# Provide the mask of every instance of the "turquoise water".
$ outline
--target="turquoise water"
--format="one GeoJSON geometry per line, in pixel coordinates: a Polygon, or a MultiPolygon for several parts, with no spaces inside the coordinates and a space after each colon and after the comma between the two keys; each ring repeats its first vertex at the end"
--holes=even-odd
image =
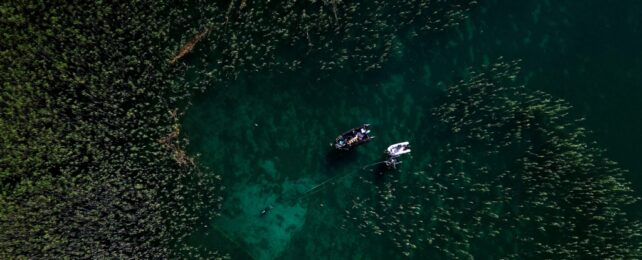
{"type": "MultiPolygon", "coordinates": [[[[421,108],[428,96],[416,96],[401,89],[408,84],[403,76],[395,76],[375,84],[360,84],[346,78],[343,84],[337,80],[314,82],[292,80],[292,76],[285,75],[277,80],[258,79],[225,88],[214,98],[218,102],[197,101],[193,108],[196,121],[190,121],[189,134],[193,148],[201,153],[201,161],[206,162],[213,171],[223,173],[224,182],[230,191],[224,207],[223,217],[214,222],[227,232],[240,236],[243,241],[256,250],[252,255],[261,258],[273,258],[287,249],[297,249],[292,240],[310,241],[303,234],[310,236],[329,237],[343,232],[336,223],[341,223],[343,210],[350,200],[352,183],[358,175],[368,175],[359,169],[379,159],[387,144],[410,139],[417,148],[413,156],[423,158],[418,139],[422,127],[429,127],[424,119],[427,110],[421,108]],[[328,145],[337,135],[361,122],[373,123],[375,140],[349,153],[334,153],[328,145]],[[339,179],[337,185],[323,186],[318,193],[299,199],[301,194],[333,176],[339,179]],[[263,218],[258,216],[259,210],[270,204],[274,206],[273,213],[263,218]],[[386,106],[397,101],[404,102],[397,106],[386,106]],[[216,153],[204,152],[216,146],[216,153]],[[356,93],[366,93],[357,98],[356,93]],[[243,95],[242,99],[232,98],[243,95]],[[332,86],[332,91],[328,91],[328,86],[332,86]],[[373,101],[379,105],[373,107],[373,101]]],[[[332,245],[316,244],[318,253],[333,249],[332,245]]]]}
{"type": "MultiPolygon", "coordinates": [[[[189,153],[199,154],[198,161],[214,173],[222,175],[226,190],[222,216],[213,219],[209,229],[195,239],[195,243],[215,248],[221,246],[239,258],[270,259],[294,259],[317,258],[325,259],[366,258],[386,259],[403,257],[402,251],[392,243],[388,235],[365,234],[357,228],[358,222],[347,217],[345,211],[364,198],[377,198],[386,189],[397,196],[412,196],[421,192],[420,187],[406,187],[413,184],[413,173],[427,170],[427,166],[441,163],[433,159],[448,140],[434,132],[435,123],[430,115],[445,87],[457,80],[467,67],[489,63],[502,56],[506,59],[522,59],[522,81],[530,88],[542,90],[567,100],[575,107],[572,112],[587,119],[586,127],[594,132],[598,146],[606,148],[609,156],[631,172],[628,176],[638,193],[642,195],[641,159],[642,97],[642,32],[642,2],[632,0],[609,3],[601,1],[503,1],[485,1],[474,8],[467,21],[450,31],[431,35],[429,39],[417,38],[400,47],[397,54],[382,70],[367,74],[342,71],[321,74],[305,69],[285,74],[259,73],[241,76],[238,80],[211,89],[195,98],[183,121],[184,134],[190,139],[189,153]],[[387,144],[409,140],[413,146],[412,156],[405,158],[400,170],[382,179],[361,167],[380,160],[387,144]],[[333,153],[328,144],[340,133],[362,123],[372,123],[375,140],[347,153],[333,153]],[[275,207],[270,214],[260,218],[259,211],[268,205],[275,207]]],[[[434,255],[429,251],[411,255],[417,258],[434,255]]],[[[642,210],[632,209],[633,213],[642,215],[642,210]]]]}

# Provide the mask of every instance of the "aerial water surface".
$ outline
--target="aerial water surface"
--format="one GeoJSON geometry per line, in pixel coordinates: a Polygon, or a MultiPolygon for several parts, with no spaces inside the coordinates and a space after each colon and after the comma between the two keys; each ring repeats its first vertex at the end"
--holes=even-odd
{"type": "MultiPolygon", "coordinates": [[[[443,101],[447,87],[460,81],[470,68],[491,64],[499,60],[520,60],[521,71],[516,76],[517,85],[524,84],[529,90],[542,90],[573,105],[570,113],[577,118],[587,118],[581,125],[591,131],[595,146],[606,149],[605,155],[630,172],[625,175],[638,195],[642,195],[642,134],[642,53],[639,48],[642,44],[642,1],[482,1],[472,9],[469,18],[453,29],[418,38],[396,47],[394,57],[376,72],[329,71],[321,74],[305,67],[297,71],[282,73],[262,72],[247,74],[195,96],[183,120],[184,135],[191,140],[188,149],[208,171],[221,176],[225,185],[223,209],[219,217],[212,216],[212,223],[193,238],[194,244],[227,250],[233,257],[259,259],[379,259],[447,257],[440,248],[431,249],[432,242],[416,234],[429,232],[416,223],[429,220],[431,212],[426,207],[439,208],[439,201],[418,202],[413,198],[428,194],[415,178],[419,175],[431,175],[432,169],[444,164],[442,152],[457,138],[437,130],[445,127],[432,113],[443,101]],[[349,152],[335,152],[329,145],[338,134],[364,123],[370,123],[375,139],[349,152]],[[412,144],[412,154],[403,158],[399,169],[378,176],[378,167],[365,167],[383,159],[383,151],[388,145],[407,140],[412,144]],[[396,223],[379,232],[370,229],[368,218],[354,217],[354,209],[362,210],[359,205],[373,202],[375,206],[364,209],[364,216],[402,212],[396,223]],[[375,202],[386,196],[400,203],[390,206],[375,202]],[[259,214],[267,206],[273,207],[264,217],[259,214]],[[422,212],[422,219],[411,216],[414,210],[422,212]]],[[[503,254],[472,240],[469,245],[453,243],[447,251],[459,256],[458,250],[470,252],[477,258],[492,258],[503,254]]],[[[496,239],[502,248],[510,248],[511,239],[496,239]]],[[[445,197],[462,195],[451,190],[442,190],[445,197]]],[[[642,210],[634,207],[629,214],[640,217],[642,210]]]]}

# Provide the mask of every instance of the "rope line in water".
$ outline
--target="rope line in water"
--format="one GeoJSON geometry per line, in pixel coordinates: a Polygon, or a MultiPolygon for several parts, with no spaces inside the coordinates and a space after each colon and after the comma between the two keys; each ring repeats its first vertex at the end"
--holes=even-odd
{"type": "Polygon", "coordinates": [[[281,202],[296,201],[297,201],[311,195],[323,190],[330,186],[323,186],[334,181],[338,181],[344,178],[354,174],[358,172],[359,171],[354,171],[356,172],[349,172],[345,174],[341,175],[334,176],[318,184],[313,187],[302,193],[296,197],[289,200],[284,199],[285,194],[280,195],[274,202],[274,204],[281,202]],[[322,187],[325,187],[322,189],[318,189],[322,187]]]}
{"type": "MultiPolygon", "coordinates": [[[[323,190],[325,189],[319,189],[317,188],[321,187],[326,184],[333,181],[337,181],[341,179],[349,176],[357,172],[357,171],[353,172],[350,172],[343,175],[340,175],[334,176],[310,189],[302,194],[297,198],[294,200],[298,200],[306,197],[307,196],[315,194],[315,193],[323,190]]],[[[326,188],[328,187],[330,186],[326,186],[326,188]]]]}
{"type": "Polygon", "coordinates": [[[370,164],[363,167],[362,166],[362,170],[366,170],[368,168],[379,164],[384,163],[387,161],[385,160],[383,161],[381,161],[370,164]]]}

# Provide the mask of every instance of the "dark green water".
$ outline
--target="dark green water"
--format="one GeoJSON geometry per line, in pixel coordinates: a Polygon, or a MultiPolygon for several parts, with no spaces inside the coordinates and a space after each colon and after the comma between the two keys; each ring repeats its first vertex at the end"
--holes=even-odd
{"type": "Polygon", "coordinates": [[[225,243],[234,256],[261,259],[294,259],[317,258],[327,259],[396,258],[401,256],[386,239],[370,236],[365,238],[345,220],[345,211],[356,197],[370,195],[373,187],[364,181],[375,180],[371,172],[361,170],[362,166],[379,160],[385,146],[400,141],[411,141],[414,154],[405,160],[399,173],[388,177],[385,181],[400,181],[431,164],[432,153],[446,142],[431,134],[434,125],[429,116],[441,91],[468,67],[491,62],[502,55],[505,59],[523,59],[523,80],[528,87],[545,91],[569,101],[575,108],[572,112],[587,119],[586,126],[592,131],[599,146],[607,149],[607,155],[631,171],[628,176],[638,194],[642,195],[642,163],[639,159],[642,151],[642,101],[642,18],[642,1],[532,1],[484,1],[474,8],[468,21],[451,31],[432,35],[430,39],[420,39],[400,47],[398,56],[377,73],[365,75],[342,72],[319,78],[303,72],[277,75],[266,73],[245,76],[227,86],[216,87],[196,97],[184,120],[184,132],[190,139],[190,153],[200,155],[199,162],[223,177],[226,188],[225,201],[222,216],[214,219],[206,235],[195,238],[199,244],[215,247],[225,243]],[[333,154],[328,145],[340,132],[365,122],[372,123],[375,140],[347,154],[333,154]],[[306,191],[331,178],[336,180],[315,192],[301,197],[306,191]],[[266,217],[259,217],[259,210],[271,204],[274,210],[266,217]]]}

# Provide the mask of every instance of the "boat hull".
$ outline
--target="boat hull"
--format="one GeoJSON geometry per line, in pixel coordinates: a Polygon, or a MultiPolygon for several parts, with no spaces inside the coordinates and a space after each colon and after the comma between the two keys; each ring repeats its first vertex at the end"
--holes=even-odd
{"type": "Polygon", "coordinates": [[[341,150],[349,150],[357,146],[371,141],[375,137],[370,135],[369,123],[364,125],[350,129],[337,137],[334,143],[331,143],[331,145],[334,149],[341,150]]]}

